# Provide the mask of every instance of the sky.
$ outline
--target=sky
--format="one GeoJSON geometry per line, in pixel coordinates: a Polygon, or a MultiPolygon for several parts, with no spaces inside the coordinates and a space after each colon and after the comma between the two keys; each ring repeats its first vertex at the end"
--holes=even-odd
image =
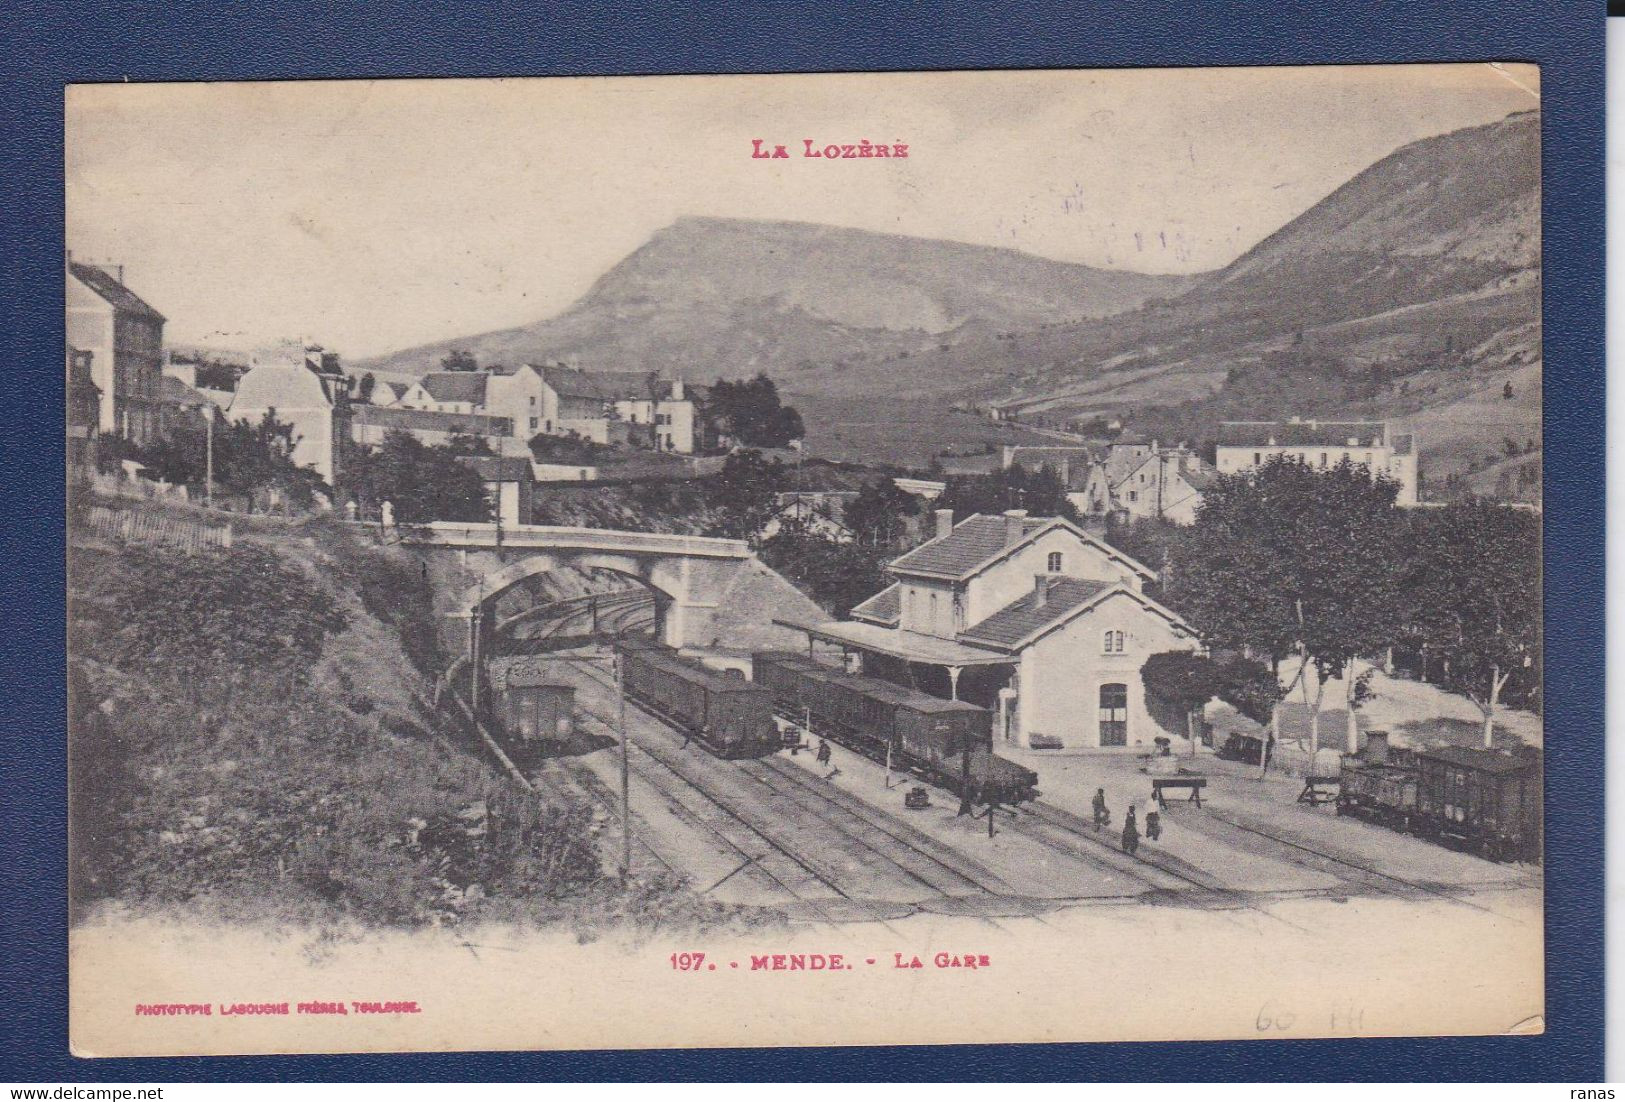
{"type": "Polygon", "coordinates": [[[1538,70],[1517,64],[1257,69],[1097,70],[911,74],[79,85],[66,91],[66,243],[76,259],[124,265],[127,284],[168,318],[168,341],[245,348],[301,337],[356,358],[534,321],[560,313],[621,259],[681,215],[793,220],[1007,247],[1059,260],[1152,273],[1196,272],[1221,267],[1375,161],[1408,142],[1538,107],[1538,70]],[[808,159],[799,155],[807,138],[815,143],[907,143],[907,159],[808,159]],[[789,160],[753,160],[751,139],[788,146],[789,160]]]}

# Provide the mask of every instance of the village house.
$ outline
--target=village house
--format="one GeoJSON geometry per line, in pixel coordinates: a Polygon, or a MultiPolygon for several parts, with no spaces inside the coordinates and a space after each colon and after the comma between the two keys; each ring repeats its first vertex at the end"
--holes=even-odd
{"type": "Polygon", "coordinates": [[[333,482],[340,448],[345,432],[335,415],[335,405],[320,377],[301,362],[259,363],[242,376],[227,412],[231,421],[257,423],[273,410],[276,420],[291,425],[294,443],[290,457],[295,464],[315,470],[329,486],[333,482]]]}
{"type": "Polygon", "coordinates": [[[765,541],[779,534],[788,525],[800,526],[813,535],[838,543],[851,543],[854,538],[853,531],[845,524],[844,511],[846,504],[858,496],[857,491],[800,491],[779,493],[776,497],[774,510],[756,535],[757,541],[765,541]]]}
{"type": "Polygon", "coordinates": [[[355,443],[364,446],[380,446],[391,431],[408,433],[427,445],[445,445],[460,437],[478,437],[498,455],[528,458],[530,454],[526,441],[515,436],[511,420],[505,417],[415,409],[397,405],[387,406],[356,404],[350,407],[350,432],[355,443]]]}
{"type": "Polygon", "coordinates": [[[695,408],[683,380],[664,380],[654,373],[614,372],[590,372],[571,367],[526,365],[526,369],[537,373],[544,386],[542,432],[554,435],[573,435],[598,444],[625,443],[689,455],[695,450],[695,408]]]}
{"type": "Polygon", "coordinates": [[[1063,519],[1030,517],[1016,509],[999,516],[975,515],[955,524],[950,510],[936,511],[936,536],[888,564],[895,583],[853,609],[851,620],[800,626],[810,639],[839,647],[863,672],[951,699],[962,699],[994,710],[994,743],[1043,748],[1100,748],[1149,746],[1157,736],[1186,737],[1183,729],[1165,729],[1147,705],[1139,670],[1152,653],[1198,648],[1196,633],[1182,619],[1144,593],[1144,584],[1155,579],[1155,572],[1063,519]]]}
{"type": "Polygon", "coordinates": [[[398,408],[460,414],[486,413],[488,373],[483,372],[440,372],[427,375],[410,386],[393,404],[398,408]]]}
{"type": "Polygon", "coordinates": [[[503,457],[471,456],[460,458],[461,462],[475,470],[481,477],[499,523],[510,526],[531,524],[534,483],[530,461],[521,457],[503,457]]]}
{"type": "Polygon", "coordinates": [[[161,435],[159,393],[163,359],[163,330],[166,319],[124,284],[122,266],[109,267],[73,262],[69,253],[66,269],[66,334],[68,346],[90,354],[91,381],[99,389],[98,432],[103,435],[119,434],[138,444],[146,444],[161,435]]]}
{"type": "Polygon", "coordinates": [[[1161,448],[1157,442],[1128,437],[1101,449],[1084,446],[1005,446],[1002,451],[1003,467],[1020,466],[1032,472],[1047,467],[1059,476],[1069,502],[1085,518],[1103,518],[1113,513],[1133,519],[1163,519],[1178,524],[1193,524],[1202,493],[1213,484],[1217,471],[1185,447],[1161,448]]]}
{"type": "Polygon", "coordinates": [[[1314,468],[1333,468],[1345,460],[1365,467],[1373,478],[1386,477],[1398,483],[1397,505],[1410,506],[1418,503],[1419,475],[1415,435],[1395,432],[1387,421],[1323,421],[1294,418],[1287,421],[1221,422],[1216,457],[1218,473],[1233,474],[1262,466],[1274,456],[1292,457],[1314,468]]]}
{"type": "Polygon", "coordinates": [[[74,348],[70,343],[66,350],[66,455],[68,471],[75,477],[88,477],[97,469],[101,393],[92,378],[92,352],[74,348]]]}
{"type": "Polygon", "coordinates": [[[1181,525],[1193,524],[1204,493],[1216,480],[1217,472],[1187,448],[1158,449],[1154,448],[1111,487],[1114,508],[1135,519],[1162,519],[1181,525]]]}

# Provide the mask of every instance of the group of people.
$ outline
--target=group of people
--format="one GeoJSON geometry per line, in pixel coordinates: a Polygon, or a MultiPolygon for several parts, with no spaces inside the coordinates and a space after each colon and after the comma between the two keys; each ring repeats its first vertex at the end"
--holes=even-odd
{"type": "MultiPolygon", "coordinates": [[[[1141,840],[1136,806],[1131,802],[1127,810],[1121,834],[1122,849],[1130,855],[1134,855],[1141,840]]],[[[1151,841],[1160,840],[1160,810],[1157,801],[1153,798],[1146,801],[1143,819],[1146,838],[1151,841]]],[[[1092,802],[1094,824],[1097,831],[1109,827],[1111,818],[1103,788],[1098,788],[1092,802]]]]}

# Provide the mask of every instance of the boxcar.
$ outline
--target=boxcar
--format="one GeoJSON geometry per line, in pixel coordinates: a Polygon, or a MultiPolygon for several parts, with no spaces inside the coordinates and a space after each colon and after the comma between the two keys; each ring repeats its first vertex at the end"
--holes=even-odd
{"type": "Polygon", "coordinates": [[[773,717],[773,694],[739,675],[715,671],[660,644],[641,640],[624,642],[618,649],[627,696],[668,721],[712,752],[724,758],[757,757],[776,751],[780,745],[773,717]]]}
{"type": "Polygon", "coordinates": [[[957,793],[963,785],[964,753],[969,749],[972,795],[1011,804],[1036,797],[1037,774],[991,752],[991,712],[966,702],[945,700],[882,680],[846,673],[798,653],[766,651],[753,655],[754,681],[771,692],[779,713],[825,737],[884,762],[889,750],[893,766],[912,771],[957,793]]]}
{"type": "Polygon", "coordinates": [[[1352,815],[1431,839],[1455,841],[1493,860],[1540,860],[1542,811],[1541,772],[1538,752],[1517,754],[1453,747],[1416,751],[1389,747],[1386,732],[1372,731],[1362,752],[1344,756],[1337,810],[1339,815],[1352,815]]]}
{"type": "Polygon", "coordinates": [[[496,713],[502,733],[510,739],[526,745],[541,741],[555,741],[568,739],[574,731],[574,687],[529,678],[510,676],[497,699],[496,713]]]}
{"type": "Polygon", "coordinates": [[[1445,747],[1418,752],[1418,828],[1426,835],[1451,839],[1473,847],[1495,861],[1510,858],[1539,860],[1542,810],[1541,773],[1537,754],[1516,755],[1479,749],[1445,747]]]}

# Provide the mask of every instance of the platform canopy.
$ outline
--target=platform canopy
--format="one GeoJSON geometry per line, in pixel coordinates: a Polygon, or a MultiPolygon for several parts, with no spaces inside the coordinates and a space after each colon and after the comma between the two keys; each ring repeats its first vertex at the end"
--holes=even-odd
{"type": "Polygon", "coordinates": [[[1019,656],[997,653],[934,636],[855,621],[834,621],[813,625],[775,619],[776,624],[806,633],[810,638],[844,647],[880,654],[916,663],[956,667],[1010,665],[1019,663],[1019,656]]]}

